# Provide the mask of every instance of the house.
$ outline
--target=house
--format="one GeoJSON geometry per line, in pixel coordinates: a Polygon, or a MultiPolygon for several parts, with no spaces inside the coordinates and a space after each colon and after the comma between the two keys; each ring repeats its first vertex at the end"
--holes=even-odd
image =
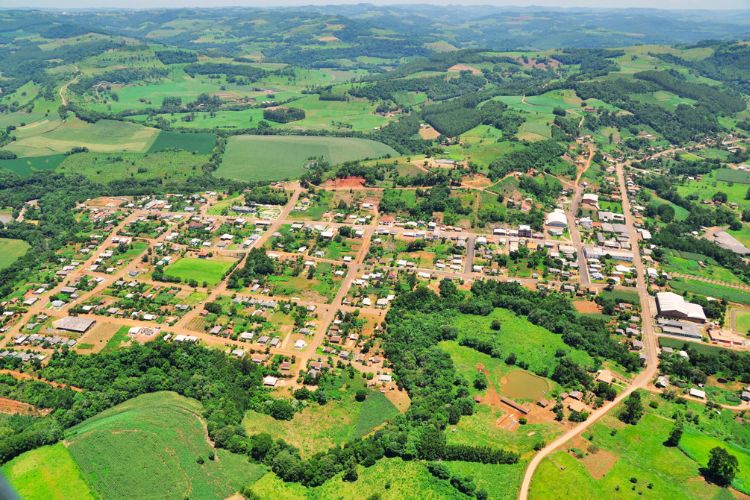
{"type": "Polygon", "coordinates": [[[667,377],[663,375],[657,378],[655,382],[655,386],[659,388],[665,388],[669,386],[669,382],[667,377]]]}
{"type": "Polygon", "coordinates": [[[270,387],[274,387],[277,385],[278,381],[277,377],[271,376],[270,375],[263,378],[263,385],[266,386],[270,387]]]}
{"type": "Polygon", "coordinates": [[[705,391],[695,388],[691,388],[689,391],[689,395],[696,398],[702,399],[706,399],[706,395],[705,391]]]}
{"type": "Polygon", "coordinates": [[[702,307],[700,305],[688,302],[681,296],[672,292],[658,292],[656,302],[659,315],[663,317],[686,320],[698,323],[705,323],[707,319],[702,307]]]}
{"type": "Polygon", "coordinates": [[[586,209],[599,211],[599,207],[598,203],[599,199],[598,195],[593,193],[584,193],[581,202],[584,208],[586,209]]]}
{"type": "Polygon", "coordinates": [[[530,226],[528,225],[520,225],[518,231],[518,236],[528,238],[532,237],[532,230],[530,226]]]}

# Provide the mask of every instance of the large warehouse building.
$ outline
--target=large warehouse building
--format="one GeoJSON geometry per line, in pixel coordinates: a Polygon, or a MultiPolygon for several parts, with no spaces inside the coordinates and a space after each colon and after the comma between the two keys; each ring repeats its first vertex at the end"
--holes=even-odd
{"type": "Polygon", "coordinates": [[[661,292],[657,294],[657,304],[659,315],[668,318],[679,319],[691,321],[699,323],[705,323],[707,319],[702,307],[700,305],[688,302],[681,296],[672,292],[661,292]]]}

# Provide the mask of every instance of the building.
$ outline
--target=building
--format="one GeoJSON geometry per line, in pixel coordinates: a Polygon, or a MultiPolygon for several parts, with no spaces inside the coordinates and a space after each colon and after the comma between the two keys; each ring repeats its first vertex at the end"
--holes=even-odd
{"type": "Polygon", "coordinates": [[[705,391],[695,388],[691,388],[689,391],[689,395],[696,398],[702,399],[706,399],[706,395],[705,391]]]}
{"type": "Polygon", "coordinates": [[[548,214],[545,221],[545,225],[552,227],[567,228],[568,225],[566,215],[562,209],[555,209],[554,211],[548,214]]]}
{"type": "Polygon", "coordinates": [[[92,319],[68,316],[57,321],[52,325],[57,329],[83,334],[88,331],[96,321],[92,319]]]}
{"type": "Polygon", "coordinates": [[[599,211],[599,207],[598,203],[599,199],[598,195],[593,193],[585,193],[582,197],[582,204],[584,209],[594,210],[599,211]]]}
{"type": "Polygon", "coordinates": [[[672,292],[661,292],[657,294],[657,307],[660,316],[669,318],[686,320],[698,323],[705,323],[707,319],[702,307],[700,305],[688,302],[681,296],[672,292]]]}

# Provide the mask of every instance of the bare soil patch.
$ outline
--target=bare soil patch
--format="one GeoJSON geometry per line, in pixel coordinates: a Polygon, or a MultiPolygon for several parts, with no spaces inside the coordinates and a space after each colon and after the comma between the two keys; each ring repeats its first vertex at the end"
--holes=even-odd
{"type": "Polygon", "coordinates": [[[601,307],[593,301],[574,301],[573,304],[577,312],[585,314],[596,314],[601,312],[601,307]]]}
{"type": "Polygon", "coordinates": [[[481,71],[474,67],[464,64],[456,64],[447,69],[450,72],[459,72],[468,71],[475,75],[480,75],[481,71]]]}
{"type": "Polygon", "coordinates": [[[600,479],[605,476],[618,460],[618,456],[610,451],[606,450],[599,450],[595,453],[591,453],[585,456],[581,461],[592,476],[596,479],[600,479]]]}
{"type": "Polygon", "coordinates": [[[97,207],[110,207],[114,208],[119,207],[124,203],[125,203],[129,200],[127,198],[107,197],[101,197],[90,200],[87,204],[88,206],[97,207]]]}
{"type": "Polygon", "coordinates": [[[364,187],[365,183],[365,179],[361,177],[348,177],[346,178],[336,179],[330,180],[325,182],[325,187],[330,188],[360,188],[364,187]]]}
{"type": "Polygon", "coordinates": [[[489,178],[482,174],[475,174],[477,175],[463,177],[463,184],[471,188],[476,188],[483,189],[489,187],[494,183],[489,178]]]}
{"type": "Polygon", "coordinates": [[[47,414],[52,410],[49,409],[41,410],[30,404],[6,398],[0,398],[0,413],[14,415],[28,415],[39,416],[47,414]]]}
{"type": "Polygon", "coordinates": [[[437,139],[440,135],[440,133],[430,125],[425,125],[420,128],[419,133],[420,137],[425,140],[432,140],[437,139]]]}
{"type": "Polygon", "coordinates": [[[119,329],[121,325],[110,323],[98,323],[95,327],[79,339],[79,344],[89,344],[94,345],[92,349],[85,351],[91,353],[95,353],[101,351],[105,346],[108,340],[110,340],[119,329]]]}
{"type": "Polygon", "coordinates": [[[322,36],[318,38],[318,41],[323,42],[336,42],[340,40],[337,37],[333,36],[322,36]]]}

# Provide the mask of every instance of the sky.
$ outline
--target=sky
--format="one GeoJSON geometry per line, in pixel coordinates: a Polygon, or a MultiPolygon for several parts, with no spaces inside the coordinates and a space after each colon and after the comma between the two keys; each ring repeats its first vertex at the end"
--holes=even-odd
{"type": "Polygon", "coordinates": [[[474,5],[527,6],[560,7],[586,7],[609,8],[635,7],[669,9],[750,9],[750,0],[712,0],[708,3],[704,0],[368,0],[164,0],[0,0],[0,7],[43,8],[63,9],[68,8],[136,8],[185,7],[255,6],[265,6],[327,5],[349,3],[398,4],[420,3],[431,4],[474,5]]]}

